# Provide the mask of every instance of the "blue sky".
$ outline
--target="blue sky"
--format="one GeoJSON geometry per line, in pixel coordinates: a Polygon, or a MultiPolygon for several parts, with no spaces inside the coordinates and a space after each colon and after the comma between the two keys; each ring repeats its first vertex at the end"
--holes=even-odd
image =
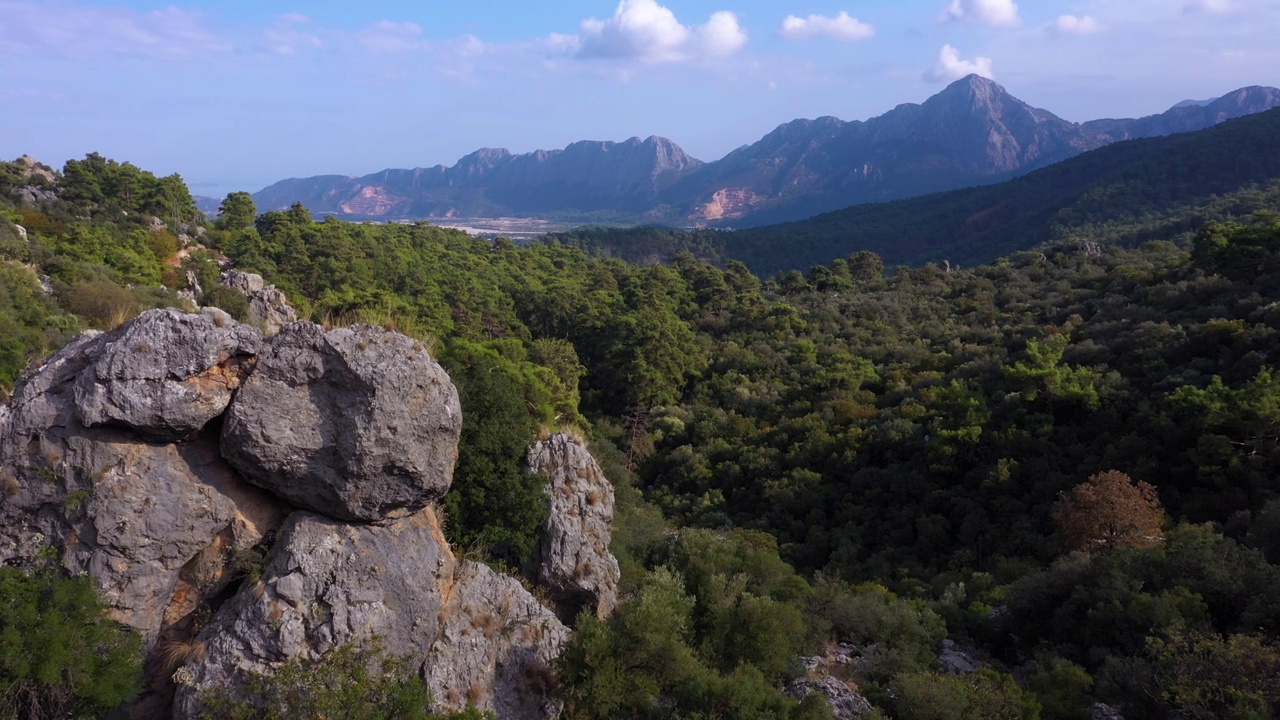
{"type": "Polygon", "coordinates": [[[389,168],[449,164],[479,147],[506,147],[516,152],[559,147],[580,139],[617,140],[654,134],[668,136],[701,160],[714,160],[793,118],[832,115],[849,120],[876,116],[903,102],[919,102],[969,71],[994,77],[1019,98],[1074,121],[1160,112],[1180,100],[1212,97],[1244,85],[1280,85],[1280,0],[842,0],[543,0],[303,1],[0,0],[0,158],[29,154],[56,166],[93,150],[161,173],[180,172],[197,193],[220,196],[233,189],[256,190],[281,178],[329,173],[357,175],[389,168]]]}

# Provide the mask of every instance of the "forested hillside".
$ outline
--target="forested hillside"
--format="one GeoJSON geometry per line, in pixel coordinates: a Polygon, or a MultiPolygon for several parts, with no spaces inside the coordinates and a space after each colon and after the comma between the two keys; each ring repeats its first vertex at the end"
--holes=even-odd
{"type": "Polygon", "coordinates": [[[946,261],[969,266],[1048,242],[1078,238],[1129,246],[1156,239],[1187,241],[1206,221],[1248,218],[1254,211],[1277,205],[1280,194],[1280,110],[1272,110],[1195,133],[1117,143],[1062,162],[1008,182],[889,203],[859,205],[799,222],[732,232],[675,232],[650,229],[580,231],[555,237],[562,242],[639,262],[673,256],[681,248],[712,259],[738,259],[762,276],[795,269],[804,271],[862,249],[878,253],[888,265],[946,261]]]}
{"type": "MultiPolygon", "coordinates": [[[[199,276],[218,254],[282,287],[305,315],[334,324],[355,320],[387,325],[426,341],[459,386],[464,412],[463,441],[450,507],[450,539],[518,568],[528,547],[536,485],[518,474],[517,456],[541,428],[572,427],[589,436],[619,494],[614,550],[623,566],[623,603],[612,618],[582,617],[556,672],[567,718],[724,717],[827,717],[823,702],[790,700],[779,689],[805,671],[800,656],[856,655],[838,671],[874,705],[864,716],[906,718],[1078,718],[1103,701],[1134,718],[1272,717],[1280,708],[1280,498],[1272,474],[1280,453],[1280,383],[1272,368],[1280,325],[1280,216],[1267,213],[1197,228],[1189,247],[1159,241],[1125,249],[1104,230],[949,273],[933,264],[885,272],[885,259],[865,250],[763,282],[738,261],[718,267],[684,252],[669,264],[633,265],[554,242],[522,248],[425,225],[363,225],[313,219],[303,206],[258,215],[247,195],[228,196],[222,220],[204,233],[189,226],[186,268],[199,276]],[[986,667],[969,675],[942,674],[935,660],[944,639],[951,639],[986,667]]],[[[119,200],[17,199],[30,177],[6,185],[4,317],[21,340],[7,366],[16,370],[87,324],[109,325],[188,284],[171,247],[132,213],[158,210],[84,211],[119,200]],[[73,303],[86,286],[130,300],[106,318],[73,303]]],[[[1122,195],[1138,214],[1173,207],[1183,195],[1149,196],[1136,185],[1122,195]]],[[[1205,172],[1179,184],[1216,187],[1208,157],[1205,172]]],[[[1134,175],[1117,174],[1101,186],[1117,194],[1134,175]]],[[[1108,215],[1088,216],[1082,194],[1074,208],[1098,228],[1108,215]]]]}

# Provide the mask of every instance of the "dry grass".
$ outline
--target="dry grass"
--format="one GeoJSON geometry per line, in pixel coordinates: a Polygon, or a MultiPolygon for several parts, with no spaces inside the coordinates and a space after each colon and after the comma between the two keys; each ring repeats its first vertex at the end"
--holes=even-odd
{"type": "Polygon", "coordinates": [[[162,670],[161,674],[165,676],[170,675],[179,668],[193,662],[201,662],[207,657],[207,647],[203,641],[193,638],[186,640],[174,640],[164,643],[158,650],[158,657],[162,670]]]}
{"type": "Polygon", "coordinates": [[[486,639],[491,639],[498,633],[498,621],[492,612],[483,612],[472,617],[471,623],[474,628],[481,631],[486,639]]]}
{"type": "Polygon", "coordinates": [[[8,468],[0,469],[0,490],[2,490],[6,497],[11,497],[21,492],[22,486],[16,475],[8,468]]]}
{"type": "Polygon", "coordinates": [[[485,685],[481,682],[478,681],[471,683],[467,691],[467,698],[469,703],[478,704],[483,697],[486,689],[485,685]]]}
{"type": "Polygon", "coordinates": [[[344,313],[324,312],[320,319],[319,324],[326,329],[349,327],[353,325],[372,325],[415,339],[414,350],[423,349],[434,357],[438,341],[414,316],[381,309],[362,308],[354,311],[344,313]]]}

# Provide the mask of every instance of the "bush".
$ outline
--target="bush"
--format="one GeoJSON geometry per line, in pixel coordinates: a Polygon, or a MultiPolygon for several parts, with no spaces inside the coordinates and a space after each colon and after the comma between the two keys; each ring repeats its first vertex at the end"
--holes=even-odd
{"type": "Polygon", "coordinates": [[[206,306],[217,307],[225,311],[239,322],[247,322],[250,317],[250,308],[247,298],[239,291],[223,285],[214,285],[205,291],[201,298],[201,305],[206,306]]]}
{"type": "Polygon", "coordinates": [[[92,326],[99,329],[112,330],[135,316],[141,311],[135,293],[108,280],[96,280],[91,282],[72,286],[64,298],[64,306],[71,312],[82,317],[92,326]]]}
{"type": "Polygon", "coordinates": [[[142,686],[141,638],[110,619],[89,578],[63,578],[51,567],[29,575],[15,568],[0,568],[0,720],[45,720],[96,717],[127,702],[142,686]]]}

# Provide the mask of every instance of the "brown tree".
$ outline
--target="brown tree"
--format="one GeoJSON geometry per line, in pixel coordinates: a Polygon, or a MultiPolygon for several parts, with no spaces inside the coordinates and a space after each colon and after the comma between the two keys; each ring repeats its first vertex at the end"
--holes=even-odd
{"type": "Polygon", "coordinates": [[[1119,546],[1150,547],[1164,540],[1162,529],[1165,514],[1154,486],[1144,482],[1135,482],[1125,473],[1113,470],[1095,474],[1069,492],[1062,493],[1052,511],[1052,516],[1066,545],[1072,549],[1092,552],[1108,550],[1119,546]]]}

